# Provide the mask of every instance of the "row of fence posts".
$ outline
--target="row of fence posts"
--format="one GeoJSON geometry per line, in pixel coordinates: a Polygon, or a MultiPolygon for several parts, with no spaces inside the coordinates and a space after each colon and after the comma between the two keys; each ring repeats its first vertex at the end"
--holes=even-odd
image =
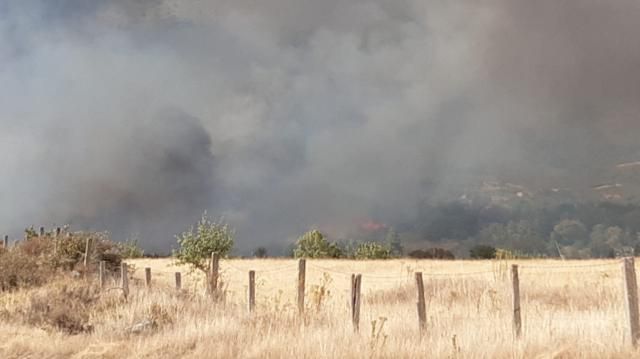
{"type": "MultiPolygon", "coordinates": [[[[640,319],[638,301],[638,294],[634,258],[623,258],[623,268],[626,310],[628,321],[628,333],[633,347],[637,346],[640,335],[640,319]]],[[[515,264],[511,268],[512,296],[512,321],[514,337],[518,340],[522,335],[522,323],[520,293],[519,266],[515,264]]],[[[359,331],[360,325],[360,318],[362,278],[362,274],[351,274],[350,302],[351,318],[354,331],[359,331]]],[[[423,272],[415,272],[417,295],[417,312],[419,329],[422,335],[427,332],[427,312],[423,276],[423,272]]],[[[297,304],[299,315],[304,314],[305,306],[306,260],[301,258],[298,262],[297,304]]],[[[218,288],[219,268],[220,257],[213,253],[210,264],[210,271],[209,294],[215,299],[219,298],[218,288]]],[[[248,297],[247,304],[249,313],[255,312],[256,302],[256,274],[255,270],[249,270],[249,276],[248,297]]],[[[128,273],[127,263],[122,262],[121,267],[121,285],[125,297],[129,294],[128,273]]],[[[99,268],[100,286],[105,287],[105,262],[101,261],[99,268]]],[[[175,272],[175,287],[178,291],[182,289],[182,278],[180,272],[175,272]]],[[[151,287],[151,268],[146,267],[145,272],[145,287],[151,287]]]]}
{"type": "MultiPolygon", "coordinates": [[[[54,231],[53,238],[56,239],[60,238],[62,231],[61,227],[56,227],[54,231]]],[[[10,236],[6,235],[3,237],[2,246],[4,248],[9,248],[9,237],[10,236]]],[[[46,233],[45,231],[45,227],[41,227],[39,228],[38,237],[40,238],[44,237],[46,233]]],[[[57,250],[57,243],[56,241],[54,249],[54,254],[57,250]]],[[[67,237],[71,237],[71,233],[67,233],[67,237]]],[[[17,241],[19,240],[14,240],[14,245],[19,242],[17,241]]],[[[25,234],[25,239],[27,238],[27,234],[25,234]]]]}
{"type": "MultiPolygon", "coordinates": [[[[638,301],[638,292],[634,258],[628,257],[623,259],[623,271],[626,312],[628,320],[628,334],[633,347],[637,347],[640,336],[640,311],[638,301]]],[[[518,265],[514,264],[511,268],[512,293],[513,330],[515,338],[520,338],[522,334],[522,324],[518,265]]],[[[351,279],[350,301],[352,321],[354,331],[359,331],[362,278],[362,274],[352,274],[351,279]]],[[[421,272],[416,272],[415,276],[417,292],[417,310],[420,333],[426,332],[427,325],[426,314],[426,306],[423,276],[421,272]]],[[[304,314],[306,275],[306,259],[300,259],[298,263],[297,306],[300,314],[304,314]]],[[[216,253],[212,253],[211,257],[208,290],[209,294],[214,298],[219,298],[218,285],[220,256],[216,253]]],[[[253,312],[255,308],[255,270],[249,271],[248,305],[249,312],[253,312]]],[[[121,266],[121,288],[125,297],[129,295],[128,270],[127,264],[123,262],[121,266]]],[[[99,264],[99,283],[102,288],[106,285],[106,262],[102,260],[99,264]]],[[[182,290],[182,277],[180,272],[175,272],[175,286],[177,290],[182,290]]],[[[145,283],[147,287],[151,287],[151,268],[146,267],[145,272],[145,283]]],[[[84,258],[85,268],[87,264],[90,239],[87,239],[84,258]]],[[[3,241],[3,248],[9,248],[9,236],[5,235],[3,241]]],[[[39,236],[45,236],[44,227],[40,227],[39,236]]],[[[60,236],[61,230],[58,226],[56,230],[56,237],[60,236]]]]}

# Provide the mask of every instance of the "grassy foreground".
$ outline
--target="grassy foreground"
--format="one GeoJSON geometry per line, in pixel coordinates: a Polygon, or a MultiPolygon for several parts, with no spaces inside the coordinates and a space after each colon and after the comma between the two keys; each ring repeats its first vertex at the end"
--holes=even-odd
{"type": "Polygon", "coordinates": [[[95,279],[61,278],[37,289],[0,293],[0,358],[290,358],[420,358],[627,358],[640,356],[629,344],[620,261],[519,261],[522,303],[523,337],[515,341],[512,332],[511,285],[508,261],[439,261],[402,259],[386,261],[314,260],[307,261],[306,315],[298,316],[296,305],[297,261],[280,259],[221,260],[221,273],[224,298],[216,304],[204,294],[203,277],[198,273],[189,274],[187,268],[173,265],[171,259],[141,259],[128,262],[137,268],[132,275],[130,297],[125,301],[114,279],[103,292],[99,290],[95,279]],[[351,273],[362,273],[361,332],[353,333],[348,302],[351,273]],[[74,328],[75,335],[52,328],[40,317],[54,314],[58,303],[71,313],[57,313],[55,318],[73,324],[74,311],[87,316],[91,328],[74,328]],[[427,332],[421,336],[418,326],[414,277],[416,271],[424,271],[427,302],[427,332]],[[246,297],[249,270],[256,270],[257,305],[254,314],[247,313],[246,297]],[[152,289],[144,288],[144,267],[152,268],[152,289]],[[182,271],[183,291],[179,293],[174,289],[174,274],[182,271]]]}

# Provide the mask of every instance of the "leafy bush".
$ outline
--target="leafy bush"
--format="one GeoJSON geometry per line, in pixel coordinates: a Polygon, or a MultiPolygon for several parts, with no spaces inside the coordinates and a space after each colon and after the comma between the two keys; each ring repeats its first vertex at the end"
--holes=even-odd
{"type": "Polygon", "coordinates": [[[296,243],[296,247],[294,250],[294,257],[299,258],[303,257],[310,258],[339,258],[342,256],[342,252],[336,243],[329,242],[319,230],[313,230],[306,233],[299,238],[296,243]]]}
{"type": "Polygon", "coordinates": [[[217,253],[221,256],[227,256],[233,247],[235,234],[234,230],[227,224],[222,221],[217,222],[209,219],[205,213],[196,226],[176,237],[180,248],[174,254],[177,260],[178,264],[186,264],[194,268],[207,273],[209,265],[209,259],[212,253],[217,253]]]}
{"type": "Polygon", "coordinates": [[[476,245],[470,249],[470,257],[474,259],[492,259],[496,258],[496,248],[491,246],[485,245],[476,245]]]}
{"type": "Polygon", "coordinates": [[[124,242],[118,243],[118,247],[122,256],[122,258],[126,259],[131,258],[142,258],[144,255],[144,250],[138,246],[138,238],[133,238],[124,242]]]}
{"type": "Polygon", "coordinates": [[[107,232],[71,232],[59,238],[53,239],[45,237],[41,238],[31,238],[24,242],[42,241],[53,246],[53,248],[49,248],[50,254],[50,261],[54,267],[69,270],[80,269],[84,270],[84,256],[87,249],[87,240],[89,244],[87,262],[88,266],[93,267],[101,261],[107,262],[107,270],[114,271],[118,270],[123,257],[121,248],[119,244],[111,240],[107,232]]]}
{"type": "Polygon", "coordinates": [[[27,231],[26,238],[18,242],[13,247],[0,251],[0,290],[9,290],[42,285],[59,271],[70,271],[75,270],[82,272],[94,270],[98,262],[107,261],[107,271],[117,271],[120,265],[122,257],[118,245],[110,240],[107,233],[85,232],[67,233],[63,236],[55,237],[50,234],[41,237],[34,235],[32,231],[27,231]],[[87,249],[87,267],[84,266],[84,256],[87,249]]]}
{"type": "Polygon", "coordinates": [[[409,257],[413,258],[424,259],[455,259],[455,256],[448,250],[440,248],[432,248],[425,250],[415,250],[409,253],[409,257]]]}
{"type": "Polygon", "coordinates": [[[374,242],[364,242],[359,244],[355,251],[355,259],[387,259],[391,258],[391,249],[389,246],[374,242]]]}
{"type": "Polygon", "coordinates": [[[526,259],[545,258],[541,255],[528,254],[521,251],[517,251],[500,248],[496,248],[496,253],[495,258],[502,260],[522,259],[526,259]]]}

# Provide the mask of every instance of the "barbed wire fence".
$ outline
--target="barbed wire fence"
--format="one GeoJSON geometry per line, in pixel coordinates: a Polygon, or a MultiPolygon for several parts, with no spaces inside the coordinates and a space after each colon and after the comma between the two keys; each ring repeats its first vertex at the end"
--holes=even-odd
{"type": "MultiPolygon", "coordinates": [[[[626,331],[624,340],[629,339],[632,346],[636,347],[640,336],[640,318],[638,306],[638,293],[634,257],[621,259],[608,260],[597,263],[586,263],[582,264],[568,263],[530,264],[525,260],[503,260],[499,263],[493,262],[491,269],[472,271],[432,271],[437,267],[416,261],[416,267],[409,266],[393,274],[373,271],[369,273],[356,273],[347,269],[340,269],[340,266],[328,267],[310,259],[303,259],[258,270],[248,269],[229,260],[221,260],[211,275],[217,279],[221,273],[233,272],[250,275],[247,289],[249,312],[255,311],[256,275],[260,278],[280,278],[291,275],[292,279],[296,278],[297,296],[296,300],[299,313],[304,315],[307,280],[307,271],[314,273],[322,278],[326,275],[349,281],[351,285],[345,290],[348,294],[348,304],[354,331],[359,331],[360,312],[363,300],[362,289],[363,283],[370,286],[383,285],[390,290],[401,286],[406,290],[415,285],[418,324],[421,334],[427,331],[427,304],[434,300],[434,292],[452,282],[466,283],[485,280],[489,291],[492,284],[500,284],[511,293],[502,299],[512,303],[509,309],[515,340],[523,336],[522,304],[521,297],[527,302],[528,283],[533,283],[532,277],[559,278],[558,274],[570,273],[581,276],[598,275],[604,280],[615,280],[616,276],[620,277],[624,290],[623,300],[626,314],[626,331]],[[521,294],[521,282],[525,291],[521,294]]],[[[436,319],[432,316],[430,320],[439,320],[456,317],[455,313],[437,313],[436,319]]],[[[176,271],[176,289],[181,291],[182,281],[180,273],[176,271]]],[[[146,286],[150,286],[150,269],[146,268],[147,277],[146,286]]],[[[480,318],[495,320],[496,316],[481,316],[480,318]]],[[[481,306],[478,302],[478,313],[481,306]]]]}

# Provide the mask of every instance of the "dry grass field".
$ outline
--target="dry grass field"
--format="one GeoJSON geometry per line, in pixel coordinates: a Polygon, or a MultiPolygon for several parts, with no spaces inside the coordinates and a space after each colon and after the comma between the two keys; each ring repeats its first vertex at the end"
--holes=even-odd
{"type": "Polygon", "coordinates": [[[222,260],[220,266],[224,298],[216,304],[204,294],[204,277],[172,264],[171,259],[141,259],[128,262],[134,266],[129,297],[125,302],[115,280],[101,293],[95,279],[62,278],[40,288],[0,294],[0,358],[365,358],[619,358],[640,357],[629,343],[620,260],[595,261],[442,261],[402,259],[386,261],[307,260],[306,313],[300,318],[296,306],[297,261],[280,259],[222,260]],[[29,324],[28,320],[17,320],[17,313],[28,319],[35,305],[45,305],[50,312],[59,300],[78,301],[74,308],[87,313],[93,330],[73,335],[29,324]],[[512,290],[509,269],[512,263],[520,264],[523,334],[520,340],[514,340],[512,328],[512,290]],[[351,273],[362,273],[361,331],[354,334],[350,317],[349,298],[351,273]],[[424,273],[427,308],[427,333],[420,334],[416,306],[416,290],[414,274],[417,270],[424,273]],[[256,308],[254,314],[247,313],[248,270],[256,270],[256,308]],[[174,287],[175,271],[183,272],[183,289],[179,294],[174,287]],[[145,320],[154,323],[147,329],[135,334],[130,327],[145,320]],[[152,289],[144,286],[144,267],[152,268],[152,289]]]}

